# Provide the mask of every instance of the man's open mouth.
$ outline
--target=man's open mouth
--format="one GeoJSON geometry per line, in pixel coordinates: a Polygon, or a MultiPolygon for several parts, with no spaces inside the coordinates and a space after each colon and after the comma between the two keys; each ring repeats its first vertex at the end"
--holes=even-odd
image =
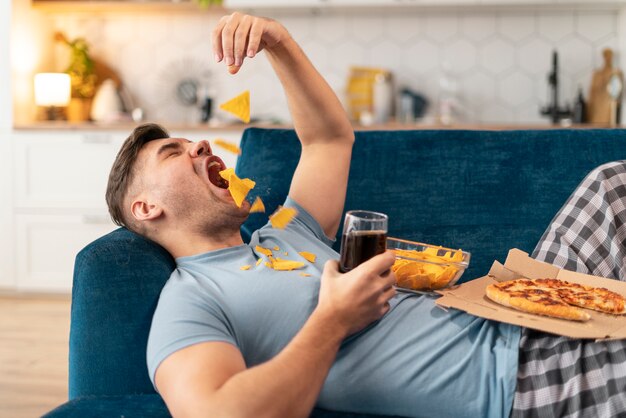
{"type": "Polygon", "coordinates": [[[207,167],[208,177],[210,182],[217,187],[224,189],[228,188],[228,182],[219,175],[219,172],[226,168],[222,160],[218,157],[214,156],[210,156],[209,161],[207,167]]]}

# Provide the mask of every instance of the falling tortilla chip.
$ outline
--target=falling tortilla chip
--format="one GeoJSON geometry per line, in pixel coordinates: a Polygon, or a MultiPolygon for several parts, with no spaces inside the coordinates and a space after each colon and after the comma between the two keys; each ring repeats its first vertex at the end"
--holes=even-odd
{"type": "Polygon", "coordinates": [[[241,270],[249,270],[251,267],[251,265],[243,265],[245,266],[241,266],[240,269],[241,270]]]}
{"type": "Polygon", "coordinates": [[[295,208],[288,207],[284,207],[280,206],[278,210],[274,214],[269,217],[272,227],[279,229],[284,229],[293,219],[298,213],[295,208]]]}
{"type": "Polygon", "coordinates": [[[250,119],[250,92],[247,90],[230,100],[220,105],[220,108],[232,114],[240,119],[246,123],[249,123],[250,119]]]}
{"type": "Polygon", "coordinates": [[[277,258],[272,261],[272,268],[276,270],[285,271],[289,271],[297,269],[304,267],[305,263],[297,261],[287,260],[277,258]]]}
{"type": "Polygon", "coordinates": [[[256,197],[256,198],[252,205],[251,204],[250,213],[266,212],[265,211],[265,207],[260,197],[256,197]]]}
{"type": "Polygon", "coordinates": [[[232,168],[228,168],[219,172],[220,176],[229,182],[228,189],[232,197],[238,207],[241,207],[242,203],[249,192],[251,190],[255,187],[255,182],[247,178],[241,179],[237,176],[232,168]]]}
{"type": "Polygon", "coordinates": [[[303,277],[310,277],[311,275],[312,274],[304,273],[305,272],[300,272],[299,275],[303,277]]]}
{"type": "Polygon", "coordinates": [[[214,144],[226,150],[238,155],[241,155],[241,149],[236,144],[226,141],[222,139],[216,139],[215,141],[214,139],[214,144]]]}
{"type": "Polygon", "coordinates": [[[312,253],[304,251],[297,253],[299,254],[308,261],[312,263],[314,263],[316,259],[316,255],[312,253]]]}
{"type": "Polygon", "coordinates": [[[272,257],[273,255],[272,250],[257,245],[254,250],[269,257],[272,257]]]}

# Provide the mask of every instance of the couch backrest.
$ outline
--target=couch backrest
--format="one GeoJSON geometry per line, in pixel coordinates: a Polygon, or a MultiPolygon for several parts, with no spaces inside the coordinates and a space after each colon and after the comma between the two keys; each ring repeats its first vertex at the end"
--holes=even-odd
{"type": "MultiPolygon", "coordinates": [[[[485,275],[494,260],[504,261],[508,249],[515,247],[530,253],[553,217],[579,183],[590,170],[603,163],[626,158],[626,130],[558,130],[499,131],[419,130],[395,131],[359,131],[356,135],[345,210],[368,209],[389,214],[389,235],[429,243],[463,249],[472,252],[471,264],[461,281],[485,275]]],[[[270,214],[284,199],[301,149],[293,130],[247,129],[242,140],[242,155],[238,161],[237,172],[256,181],[258,185],[251,193],[262,197],[270,214]]],[[[254,213],[243,227],[247,235],[266,222],[266,216],[254,213]]]]}
{"type": "MultiPolygon", "coordinates": [[[[586,173],[596,166],[609,161],[626,158],[626,130],[546,130],[542,131],[439,131],[357,132],[345,210],[361,208],[387,212],[390,217],[390,235],[465,249],[472,252],[472,262],[463,279],[475,278],[485,273],[494,259],[503,260],[509,248],[516,247],[530,252],[554,215],[586,173]]],[[[74,276],[70,341],[69,399],[86,396],[154,393],[147,371],[145,358],[146,344],[152,317],[161,289],[176,264],[163,248],[125,229],[121,228],[88,245],[77,255],[74,276]]],[[[285,199],[301,148],[293,130],[246,129],[242,142],[242,154],[237,167],[238,175],[254,179],[258,183],[252,194],[262,196],[270,214],[285,199]]],[[[242,229],[244,237],[267,221],[267,214],[252,214],[242,229]]]]}

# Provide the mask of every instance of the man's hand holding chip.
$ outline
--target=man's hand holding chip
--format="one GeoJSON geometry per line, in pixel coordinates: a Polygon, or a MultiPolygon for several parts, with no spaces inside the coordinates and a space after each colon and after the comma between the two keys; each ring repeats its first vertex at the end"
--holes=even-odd
{"type": "Polygon", "coordinates": [[[274,20],[242,14],[237,12],[230,15],[222,17],[212,34],[213,48],[216,62],[224,61],[232,75],[238,72],[245,58],[253,58],[256,54],[264,49],[271,49],[291,36],[283,26],[274,20]]]}

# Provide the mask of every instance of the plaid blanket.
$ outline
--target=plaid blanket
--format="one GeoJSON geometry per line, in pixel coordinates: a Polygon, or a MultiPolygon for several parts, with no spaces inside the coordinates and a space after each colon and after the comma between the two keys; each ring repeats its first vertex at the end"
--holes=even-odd
{"type": "MultiPolygon", "coordinates": [[[[515,418],[522,417],[568,417],[597,418],[626,416],[626,340],[599,342],[588,340],[576,340],[535,331],[523,328],[520,344],[520,352],[516,391],[511,416],[515,418]]],[[[554,218],[535,249],[532,257],[566,269],[626,281],[626,161],[617,161],[600,166],[588,174],[554,218]]]]}

